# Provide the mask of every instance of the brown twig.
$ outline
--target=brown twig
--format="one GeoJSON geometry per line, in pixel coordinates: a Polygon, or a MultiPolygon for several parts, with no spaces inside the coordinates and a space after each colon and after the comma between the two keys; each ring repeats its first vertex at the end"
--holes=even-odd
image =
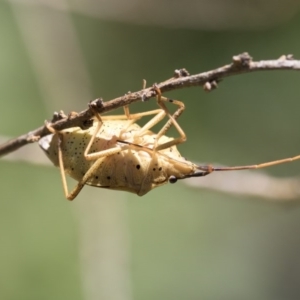
{"type": "MultiPolygon", "coordinates": [[[[175,70],[174,77],[157,85],[162,93],[177,89],[198,86],[202,86],[207,92],[217,87],[217,83],[222,79],[229,76],[242,74],[256,71],[285,70],[300,70],[300,60],[294,60],[292,55],[282,55],[278,60],[253,61],[248,52],[232,57],[232,63],[210,71],[194,75],[190,75],[185,69],[175,70]]],[[[135,92],[126,94],[122,96],[103,103],[101,99],[97,99],[92,102],[96,105],[96,111],[101,114],[105,113],[120,107],[139,101],[145,101],[156,96],[156,91],[151,87],[135,92]]],[[[95,112],[95,108],[89,108],[77,114],[72,113],[67,117],[59,117],[52,121],[51,126],[57,130],[60,130],[73,127],[77,127],[86,128],[91,125],[90,119],[92,118],[95,112]]],[[[45,125],[28,133],[13,139],[0,146],[0,157],[14,151],[27,144],[37,141],[40,138],[50,133],[45,125]]]]}

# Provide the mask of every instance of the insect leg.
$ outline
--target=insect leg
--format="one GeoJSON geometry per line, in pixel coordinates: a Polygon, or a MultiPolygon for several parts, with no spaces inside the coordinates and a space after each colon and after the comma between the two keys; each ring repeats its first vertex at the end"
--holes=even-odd
{"type": "MultiPolygon", "coordinates": [[[[125,115],[121,115],[102,117],[95,111],[95,116],[98,121],[97,125],[89,142],[84,152],[84,156],[86,160],[95,160],[95,161],[70,193],[69,194],[67,186],[68,185],[64,184],[64,188],[65,194],[67,199],[72,200],[76,197],[89,179],[93,176],[95,172],[97,172],[102,162],[102,158],[109,156],[128,149],[129,145],[125,144],[121,146],[118,146],[104,150],[94,153],[89,153],[95,139],[100,130],[103,123],[102,119],[112,120],[112,119],[116,120],[121,119],[129,119],[129,124],[135,123],[135,120],[143,116],[153,114],[158,112],[152,111],[139,114],[130,115],[128,109],[124,108],[125,115]]],[[[65,182],[65,176],[63,182],[65,182]]]]}
{"type": "Polygon", "coordinates": [[[100,130],[102,125],[102,121],[101,116],[97,113],[95,113],[96,118],[98,119],[98,123],[96,129],[95,129],[86,149],[85,150],[84,155],[85,159],[90,160],[95,160],[95,161],[82,178],[73,189],[70,193],[69,193],[65,175],[62,155],[61,144],[61,140],[62,138],[59,132],[57,132],[59,139],[58,150],[59,158],[59,162],[62,179],[65,196],[68,200],[73,200],[79,193],[86,183],[91,177],[95,171],[97,171],[99,167],[102,162],[101,158],[112,155],[116,153],[120,152],[128,148],[128,146],[118,146],[95,153],[88,153],[94,141],[96,136],[100,130]]]}
{"type": "MultiPolygon", "coordinates": [[[[161,112],[161,109],[153,110],[136,114],[129,115],[129,108],[124,108],[125,114],[126,115],[118,115],[103,117],[97,112],[95,110],[95,117],[97,118],[98,122],[97,126],[93,133],[93,134],[86,148],[84,153],[84,157],[88,160],[95,160],[100,157],[103,157],[102,153],[103,153],[107,150],[107,154],[104,156],[113,155],[109,153],[109,149],[95,153],[89,153],[91,147],[96,137],[100,130],[103,123],[103,120],[110,120],[127,119],[128,116],[130,116],[130,118],[129,122],[125,128],[122,130],[126,131],[126,127],[129,126],[133,123],[138,119],[144,116],[152,115],[153,114],[157,114],[161,112]],[[127,117],[126,112],[128,115],[127,117]]],[[[116,147],[120,150],[123,149],[120,147],[116,147]]],[[[93,109],[93,106],[90,107],[93,109]]]]}
{"type": "Polygon", "coordinates": [[[46,126],[50,132],[57,135],[58,139],[57,138],[58,144],[58,157],[59,165],[61,176],[63,187],[64,192],[65,196],[68,200],[72,200],[75,198],[69,198],[69,194],[68,189],[66,177],[64,169],[63,157],[62,152],[62,141],[63,137],[61,133],[60,132],[56,130],[48,124],[46,124],[46,126]]]}
{"type": "MultiPolygon", "coordinates": [[[[95,111],[95,117],[97,118],[98,122],[96,129],[95,129],[91,138],[85,150],[84,155],[85,159],[88,160],[95,160],[102,157],[112,155],[118,152],[123,150],[123,147],[119,146],[118,146],[104,150],[94,153],[89,153],[91,147],[96,137],[100,130],[103,123],[102,119],[105,117],[101,117],[99,113],[95,111]]],[[[126,115],[117,115],[113,116],[107,116],[107,119],[115,119],[113,120],[122,119],[127,119],[126,115]]],[[[135,122],[134,121],[134,120],[130,120],[130,123],[132,123],[131,121],[135,122]]],[[[90,109],[94,109],[92,105],[90,109]]]]}
{"type": "Polygon", "coordinates": [[[157,95],[157,102],[164,112],[169,118],[167,122],[158,133],[157,136],[156,140],[156,144],[154,147],[155,150],[160,150],[165,149],[178,144],[182,143],[186,141],[186,136],[184,132],[176,120],[181,115],[185,108],[184,104],[180,101],[167,98],[162,96],[161,93],[160,89],[156,86],[154,86],[154,89],[156,89],[157,95]],[[180,135],[180,137],[174,139],[168,142],[158,145],[157,144],[159,140],[160,137],[166,134],[166,133],[172,125],[176,128],[180,135]],[[171,114],[166,106],[164,102],[167,102],[172,103],[178,106],[178,109],[171,116],[171,114]]]}
{"type": "Polygon", "coordinates": [[[127,125],[124,127],[123,131],[125,132],[129,126],[136,122],[138,120],[145,116],[148,116],[161,113],[163,115],[160,115],[154,125],[150,124],[148,126],[148,123],[141,129],[140,134],[141,134],[147,130],[152,127],[162,119],[164,118],[165,114],[161,109],[152,110],[144,112],[132,114],[130,114],[128,106],[124,106],[124,115],[117,115],[101,116],[102,121],[103,120],[125,120],[127,119],[128,121],[127,125]]]}
{"type": "MultiPolygon", "coordinates": [[[[139,113],[131,114],[130,115],[129,105],[124,105],[126,106],[123,106],[124,111],[124,115],[103,116],[102,119],[105,120],[115,120],[122,119],[135,120],[129,124],[131,124],[145,116],[155,115],[153,114],[160,115],[153,118],[157,118],[155,120],[151,120],[146,124],[144,126],[141,130],[140,133],[142,134],[149,129],[159,122],[159,121],[163,119],[166,114],[165,113],[162,109],[151,110],[149,111],[139,113]]],[[[143,89],[146,89],[146,80],[143,80],[143,89]]]]}
{"type": "Polygon", "coordinates": [[[94,155],[99,153],[88,154],[97,134],[98,134],[100,130],[103,123],[102,119],[100,115],[101,114],[95,113],[95,116],[98,120],[97,126],[93,133],[93,134],[85,150],[84,155],[85,159],[90,160],[94,160],[98,157],[94,157],[96,156],[94,155]]]}
{"type": "Polygon", "coordinates": [[[102,160],[100,159],[103,157],[115,154],[128,148],[127,146],[122,146],[124,147],[119,146],[101,151],[97,153],[88,154],[88,150],[89,151],[95,137],[101,128],[102,124],[101,118],[99,114],[94,114],[98,120],[97,128],[96,128],[90,141],[85,151],[84,155],[87,160],[95,160],[95,162],[89,169],[86,173],[71,192],[69,192],[65,173],[64,168],[63,158],[62,145],[63,135],[58,131],[54,129],[54,128],[47,124],[46,125],[50,132],[57,135],[58,139],[57,138],[58,144],[58,155],[59,165],[61,176],[65,197],[69,200],[73,200],[79,193],[89,179],[98,168],[102,160]]]}
{"type": "Polygon", "coordinates": [[[61,147],[62,139],[63,138],[61,134],[53,129],[49,131],[56,133],[58,136],[58,151],[59,163],[61,175],[65,197],[69,200],[73,200],[79,193],[86,183],[91,177],[95,171],[97,171],[102,161],[101,158],[104,157],[109,156],[127,149],[126,145],[123,147],[119,146],[101,151],[97,153],[88,154],[88,150],[89,151],[95,137],[101,128],[102,123],[101,116],[97,115],[98,120],[98,124],[96,130],[95,130],[91,139],[85,151],[84,155],[87,160],[95,160],[94,164],[92,165],[82,178],[76,185],[74,189],[70,193],[68,188],[65,174],[61,147]]]}
{"type": "MultiPolygon", "coordinates": [[[[132,115],[130,114],[129,105],[125,105],[124,107],[123,105],[124,113],[125,115],[128,120],[134,119],[136,120],[140,118],[144,115],[149,115],[147,114],[138,114],[132,115]]],[[[147,88],[146,87],[146,80],[143,80],[143,89],[147,88]]]]}
{"type": "Polygon", "coordinates": [[[93,153],[97,155],[97,158],[93,165],[92,165],[75,187],[69,194],[68,190],[66,185],[65,194],[65,195],[68,200],[73,200],[79,193],[86,183],[93,175],[98,169],[101,163],[102,163],[102,159],[100,158],[112,155],[122,151],[128,148],[129,147],[122,147],[119,146],[112,148],[101,151],[97,153],[93,153]]]}
{"type": "MultiPolygon", "coordinates": [[[[139,135],[143,135],[144,131],[145,132],[154,126],[162,120],[166,115],[165,111],[161,109],[157,109],[139,113],[131,114],[129,112],[129,108],[127,108],[127,114],[129,115],[123,114],[125,115],[117,115],[101,116],[102,121],[103,120],[122,120],[127,119],[131,122],[127,125],[129,126],[137,121],[143,117],[152,115],[156,115],[148,122],[143,126],[139,132],[139,135]]],[[[126,131],[126,128],[123,129],[126,131]]],[[[126,109],[124,106],[124,110],[126,109]]]]}

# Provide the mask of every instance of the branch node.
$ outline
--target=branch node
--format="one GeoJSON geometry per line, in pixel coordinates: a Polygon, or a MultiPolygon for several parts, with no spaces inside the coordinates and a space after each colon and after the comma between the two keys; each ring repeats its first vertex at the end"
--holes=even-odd
{"type": "Polygon", "coordinates": [[[216,80],[213,80],[211,83],[212,90],[219,88],[218,87],[218,82],[220,81],[216,80]]]}
{"type": "Polygon", "coordinates": [[[174,72],[174,77],[177,78],[190,76],[190,73],[184,68],[180,69],[176,69],[174,72]]]}
{"type": "Polygon", "coordinates": [[[209,92],[217,88],[218,88],[218,84],[216,80],[211,80],[213,81],[207,81],[203,86],[204,91],[209,92]]]}
{"type": "MultiPolygon", "coordinates": [[[[137,92],[138,97],[140,98],[142,102],[144,102],[148,100],[149,98],[147,96],[147,91],[144,90],[146,90],[147,82],[144,78],[143,80],[143,89],[139,92],[137,92]]],[[[129,92],[125,95],[129,95],[129,96],[133,93],[129,92]]]]}
{"type": "MultiPolygon", "coordinates": [[[[88,106],[93,115],[96,113],[99,113],[99,109],[100,110],[104,107],[103,100],[102,98],[98,98],[90,102],[88,106]]],[[[79,126],[82,130],[85,130],[89,128],[93,125],[93,119],[84,119],[79,126]]]]}
{"type": "Polygon", "coordinates": [[[33,134],[29,133],[26,139],[26,140],[28,143],[32,143],[37,142],[40,138],[40,136],[37,136],[33,134]]]}
{"type": "Polygon", "coordinates": [[[104,107],[103,98],[98,98],[94,100],[89,103],[89,107],[92,111],[96,110],[97,111],[103,108],[104,107]]]}
{"type": "Polygon", "coordinates": [[[154,83],[152,87],[152,90],[156,93],[154,94],[159,95],[161,92],[159,88],[157,83],[154,83]]]}
{"type": "Polygon", "coordinates": [[[67,119],[70,120],[71,120],[75,118],[79,115],[77,112],[72,111],[68,114],[67,119]]]}
{"type": "Polygon", "coordinates": [[[210,82],[205,82],[205,84],[203,86],[204,91],[209,92],[212,90],[212,87],[210,82]]]}
{"type": "Polygon", "coordinates": [[[89,119],[87,120],[83,120],[81,126],[78,126],[83,130],[85,130],[89,128],[93,125],[93,119],[89,119]]]}
{"type": "Polygon", "coordinates": [[[282,61],[287,60],[293,60],[294,58],[293,54],[286,54],[288,55],[284,55],[280,56],[278,60],[282,61]]]}
{"type": "Polygon", "coordinates": [[[67,118],[67,117],[62,110],[59,112],[54,112],[52,118],[51,123],[54,123],[60,120],[67,118]]]}
{"type": "Polygon", "coordinates": [[[232,61],[233,61],[233,65],[237,67],[249,67],[251,62],[252,62],[252,57],[246,52],[243,53],[235,56],[233,56],[232,61]]]}

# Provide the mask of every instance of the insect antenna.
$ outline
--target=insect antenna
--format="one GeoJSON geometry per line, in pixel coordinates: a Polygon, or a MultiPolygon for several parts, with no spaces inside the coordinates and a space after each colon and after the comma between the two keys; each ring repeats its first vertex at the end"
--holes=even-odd
{"type": "Polygon", "coordinates": [[[180,178],[173,175],[169,177],[169,183],[173,184],[177,182],[179,180],[180,180],[193,177],[201,177],[211,174],[211,171],[204,171],[200,170],[202,171],[197,171],[192,174],[186,175],[185,174],[182,178],[181,176],[180,178]]]}
{"type": "Polygon", "coordinates": [[[292,162],[300,159],[300,155],[297,155],[297,156],[286,158],[278,160],[271,161],[259,164],[247,165],[242,166],[224,167],[214,167],[209,165],[207,166],[198,166],[199,169],[203,171],[211,171],[209,172],[218,171],[235,171],[240,170],[259,169],[269,167],[281,164],[292,162]]]}
{"type": "Polygon", "coordinates": [[[192,174],[185,175],[182,177],[178,178],[174,176],[170,176],[169,181],[171,183],[176,183],[178,179],[179,180],[194,177],[202,177],[211,174],[212,172],[221,171],[235,171],[244,170],[259,169],[277,165],[295,161],[300,159],[300,155],[296,156],[272,161],[259,164],[247,165],[240,166],[226,167],[215,167],[211,165],[208,165],[198,166],[199,171],[196,171],[192,174]]]}

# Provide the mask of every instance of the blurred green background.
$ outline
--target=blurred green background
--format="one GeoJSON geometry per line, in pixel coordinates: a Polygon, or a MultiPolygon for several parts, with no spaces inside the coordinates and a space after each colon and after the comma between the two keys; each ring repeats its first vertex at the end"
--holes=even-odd
{"type": "MultiPolygon", "coordinates": [[[[34,154],[31,162],[0,160],[0,299],[18,300],[55,299],[140,299],[190,299],[300,299],[300,239],[298,234],[300,225],[300,208],[298,204],[277,203],[257,197],[231,195],[215,191],[192,188],[182,183],[161,187],[140,198],[134,195],[86,187],[72,204],[64,199],[58,168],[43,165],[43,160],[37,162],[34,154]]],[[[282,9],[282,19],[278,0],[268,15],[265,1],[248,1],[247,11],[240,12],[231,0],[221,10],[207,10],[203,5],[201,13],[207,16],[205,27],[200,20],[188,25],[175,16],[183,1],[164,2],[165,16],[160,18],[168,24],[149,22],[153,8],[162,13],[155,2],[141,2],[133,12],[116,5],[116,17],[105,16],[108,3],[76,1],[0,1],[0,135],[13,137],[22,134],[42,125],[45,119],[50,119],[54,110],[77,111],[85,109],[88,101],[101,96],[107,101],[130,91],[141,90],[143,78],[150,84],[170,78],[175,69],[185,67],[193,74],[219,67],[230,62],[232,56],[247,51],[257,60],[278,58],[282,54],[292,53],[300,58],[299,20],[297,1],[292,1],[282,9]],[[259,2],[265,10],[256,7],[255,14],[248,6],[259,2]],[[172,24],[172,17],[178,21],[172,24]]],[[[299,116],[300,73],[289,71],[276,71],[250,74],[228,78],[212,93],[207,94],[201,88],[185,89],[172,92],[168,96],[184,101],[187,109],[179,120],[188,137],[188,141],[179,147],[182,154],[191,161],[214,162],[230,165],[257,163],[299,154],[300,142],[298,138],[299,116]]],[[[299,175],[299,162],[267,169],[272,176],[285,177],[299,175]]],[[[143,111],[155,108],[155,101],[132,105],[131,111],[143,111]]],[[[193,7],[186,2],[185,21],[193,7]]],[[[29,153],[40,153],[37,145],[33,145],[29,153]]]]}

